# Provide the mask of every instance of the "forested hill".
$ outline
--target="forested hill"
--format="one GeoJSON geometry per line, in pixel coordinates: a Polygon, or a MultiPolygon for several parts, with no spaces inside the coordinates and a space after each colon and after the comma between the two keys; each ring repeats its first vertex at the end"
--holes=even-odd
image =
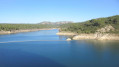
{"type": "Polygon", "coordinates": [[[46,25],[40,24],[0,24],[0,31],[6,31],[19,30],[32,29],[36,29],[49,28],[53,28],[54,26],[53,25],[49,25],[45,24],[46,25]]]}
{"type": "Polygon", "coordinates": [[[64,21],[60,22],[55,22],[57,23],[49,22],[43,22],[36,24],[0,24],[0,31],[6,31],[19,30],[32,29],[36,29],[49,28],[56,28],[63,24],[71,23],[73,22],[67,21],[64,21]]]}
{"type": "Polygon", "coordinates": [[[76,23],[65,24],[60,26],[62,32],[63,31],[68,31],[78,33],[87,33],[87,34],[91,33],[95,33],[97,30],[109,25],[113,27],[114,28],[113,32],[112,30],[108,31],[108,33],[114,33],[118,34],[119,32],[119,15],[115,15],[117,16],[113,16],[104,18],[100,18],[89,20],[84,22],[76,23]]]}

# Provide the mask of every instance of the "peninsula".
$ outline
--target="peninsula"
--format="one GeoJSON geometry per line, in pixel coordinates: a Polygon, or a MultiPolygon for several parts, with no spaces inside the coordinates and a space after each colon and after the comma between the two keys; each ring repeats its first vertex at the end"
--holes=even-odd
{"type": "Polygon", "coordinates": [[[60,30],[59,30],[60,32],[56,34],[61,35],[74,35],[73,39],[72,37],[73,40],[86,39],[90,39],[105,40],[119,40],[119,15],[116,15],[114,16],[102,18],[100,18],[89,20],[84,22],[74,23],[65,24],[60,26],[60,30]]]}

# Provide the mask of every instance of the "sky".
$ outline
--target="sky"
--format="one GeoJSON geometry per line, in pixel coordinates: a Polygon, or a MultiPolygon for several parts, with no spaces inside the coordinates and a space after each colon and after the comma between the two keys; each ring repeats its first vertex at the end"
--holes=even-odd
{"type": "Polygon", "coordinates": [[[53,22],[62,21],[68,21],[81,22],[86,21],[92,19],[103,17],[113,16],[114,15],[119,15],[119,0],[0,0],[0,23],[38,23],[44,21],[49,21],[53,22]]]}

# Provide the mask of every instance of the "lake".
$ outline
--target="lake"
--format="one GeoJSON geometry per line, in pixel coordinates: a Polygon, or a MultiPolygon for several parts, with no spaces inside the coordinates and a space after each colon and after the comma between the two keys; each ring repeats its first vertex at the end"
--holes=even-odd
{"type": "Polygon", "coordinates": [[[54,30],[44,30],[32,32],[21,33],[5,35],[0,35],[0,67],[119,67],[119,41],[106,41],[88,40],[78,40],[66,41],[67,37],[68,36],[59,36],[55,34],[59,31],[56,29],[52,29],[54,30]]]}

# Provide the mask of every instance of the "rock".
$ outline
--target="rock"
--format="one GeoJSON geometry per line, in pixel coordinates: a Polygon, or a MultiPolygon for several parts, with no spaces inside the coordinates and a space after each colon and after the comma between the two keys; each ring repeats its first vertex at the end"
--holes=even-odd
{"type": "Polygon", "coordinates": [[[67,32],[59,32],[55,34],[59,35],[77,35],[75,33],[67,32]]]}
{"type": "Polygon", "coordinates": [[[112,31],[116,30],[112,27],[114,26],[108,25],[100,29],[98,29],[96,33],[103,33],[111,31],[112,31]]]}
{"type": "Polygon", "coordinates": [[[70,41],[71,39],[72,38],[68,38],[67,41],[70,41]]]}

